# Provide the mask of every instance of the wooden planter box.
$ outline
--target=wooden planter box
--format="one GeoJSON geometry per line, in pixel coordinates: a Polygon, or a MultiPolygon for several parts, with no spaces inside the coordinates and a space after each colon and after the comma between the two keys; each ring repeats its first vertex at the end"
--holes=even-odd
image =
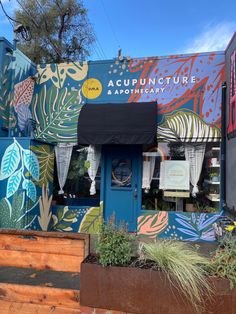
{"type": "MultiPolygon", "coordinates": [[[[183,298],[175,287],[170,284],[165,274],[160,271],[156,271],[143,269],[123,267],[103,267],[99,265],[86,263],[81,263],[81,289],[80,293],[82,306],[127,312],[137,314],[177,314],[194,313],[194,310],[189,302],[183,298]]],[[[206,309],[204,313],[220,314],[224,313],[231,314],[235,314],[236,302],[236,288],[230,291],[228,279],[209,278],[211,284],[215,286],[216,293],[206,305],[206,309]]]]}

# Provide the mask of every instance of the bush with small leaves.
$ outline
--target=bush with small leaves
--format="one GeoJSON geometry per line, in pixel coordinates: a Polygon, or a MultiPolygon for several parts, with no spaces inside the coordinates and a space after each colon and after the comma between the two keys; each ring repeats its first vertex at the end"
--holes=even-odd
{"type": "Polygon", "coordinates": [[[210,267],[210,274],[219,277],[223,278],[227,278],[230,282],[230,288],[233,289],[236,285],[236,239],[232,239],[229,237],[224,237],[220,243],[219,247],[218,248],[213,256],[211,260],[210,267]]]}
{"type": "Polygon", "coordinates": [[[108,222],[103,224],[100,231],[96,248],[96,251],[99,255],[99,261],[101,265],[106,266],[112,265],[115,266],[122,266],[126,265],[131,261],[133,250],[134,239],[127,231],[124,225],[117,227],[114,221],[114,216],[108,222]]]}

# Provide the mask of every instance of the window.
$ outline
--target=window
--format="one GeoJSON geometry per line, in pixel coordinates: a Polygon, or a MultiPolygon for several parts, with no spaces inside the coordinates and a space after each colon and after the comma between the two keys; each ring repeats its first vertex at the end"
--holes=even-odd
{"type": "Polygon", "coordinates": [[[131,187],[132,177],[132,161],[129,159],[117,159],[117,158],[112,160],[111,183],[112,187],[131,187]]]}
{"type": "Polygon", "coordinates": [[[59,187],[57,174],[56,163],[55,162],[54,169],[54,181],[53,198],[54,202],[58,205],[85,206],[99,206],[100,200],[100,166],[99,166],[96,177],[96,195],[90,195],[90,191],[91,179],[89,178],[88,171],[89,164],[87,161],[87,148],[76,146],[73,149],[70,164],[66,182],[63,189],[65,193],[62,195],[58,195],[59,187]]]}
{"type": "Polygon", "coordinates": [[[196,150],[193,150],[194,154],[192,160],[186,162],[185,152],[187,144],[191,152],[191,146],[198,150],[199,144],[167,143],[159,143],[154,147],[145,147],[143,154],[143,173],[142,206],[143,210],[181,211],[202,212],[215,212],[219,210],[220,192],[220,143],[208,143],[201,145],[204,149],[202,152],[202,161],[195,161],[196,150]],[[195,170],[195,182],[196,180],[196,166],[199,171],[199,177],[197,184],[199,192],[193,198],[192,191],[193,189],[194,175],[191,171],[195,170]],[[189,168],[189,190],[186,186],[186,182],[182,182],[186,179],[186,173],[184,168],[187,164],[189,168]],[[150,178],[147,170],[147,163],[152,164],[149,168],[152,168],[150,178]],[[163,171],[163,165],[168,166],[170,170],[163,171]],[[170,184],[172,179],[173,184],[177,184],[175,188],[170,184]],[[163,175],[165,180],[167,184],[163,186],[163,175]],[[172,189],[165,189],[165,186],[172,186],[172,189]],[[184,180],[181,181],[181,174],[184,180]],[[182,160],[182,163],[177,162],[182,160]],[[148,185],[148,180],[150,184],[148,185]]]}

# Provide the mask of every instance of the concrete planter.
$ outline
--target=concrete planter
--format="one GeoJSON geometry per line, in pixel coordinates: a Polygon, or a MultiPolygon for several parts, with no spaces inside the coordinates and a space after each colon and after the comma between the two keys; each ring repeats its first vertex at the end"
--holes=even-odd
{"type": "MultiPolygon", "coordinates": [[[[105,267],[95,264],[85,263],[83,262],[81,266],[81,305],[90,307],[127,312],[137,314],[181,314],[194,313],[194,310],[189,302],[179,293],[178,289],[172,286],[163,272],[151,270],[125,267],[105,267]]],[[[235,313],[236,297],[236,288],[230,291],[228,279],[209,278],[210,282],[215,288],[216,292],[212,299],[206,303],[206,309],[204,313],[220,314],[224,313],[231,314],[235,313]]]]}

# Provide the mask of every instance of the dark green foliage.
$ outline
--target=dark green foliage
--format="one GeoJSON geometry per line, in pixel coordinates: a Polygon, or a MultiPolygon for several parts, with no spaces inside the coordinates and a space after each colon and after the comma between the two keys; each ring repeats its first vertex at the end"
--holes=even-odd
{"type": "Polygon", "coordinates": [[[94,40],[94,34],[87,18],[87,11],[83,5],[83,1],[69,0],[19,0],[20,7],[15,12],[15,19],[29,29],[32,37],[31,41],[26,41],[19,37],[19,47],[30,59],[36,63],[57,63],[67,61],[77,61],[88,56],[90,47],[94,40]]]}
{"type": "Polygon", "coordinates": [[[11,100],[12,95],[11,94],[11,77],[12,73],[9,69],[9,65],[10,61],[6,56],[6,61],[4,65],[3,64],[3,69],[0,73],[0,123],[3,127],[8,128],[9,118],[9,111],[11,100]]]}
{"type": "Polygon", "coordinates": [[[77,222],[77,211],[73,211],[68,209],[68,206],[64,206],[66,207],[60,207],[58,210],[57,215],[52,215],[53,223],[52,227],[51,228],[52,230],[61,231],[72,231],[73,229],[72,224],[76,222],[77,222]]]}
{"type": "Polygon", "coordinates": [[[215,276],[229,279],[230,283],[230,288],[233,289],[236,284],[236,240],[234,239],[235,240],[228,238],[224,238],[220,244],[213,257],[212,258],[210,266],[210,274],[215,276]]]}
{"type": "Polygon", "coordinates": [[[78,180],[78,177],[82,177],[87,173],[89,166],[90,166],[86,160],[87,156],[87,153],[82,151],[83,152],[78,152],[75,150],[74,149],[71,159],[70,166],[67,179],[68,178],[70,180],[78,180]]]}
{"type": "Polygon", "coordinates": [[[3,228],[8,228],[23,229],[25,225],[25,219],[24,215],[25,209],[25,197],[24,192],[16,192],[13,197],[12,201],[10,201],[6,198],[2,198],[0,201],[0,209],[1,213],[0,218],[0,227],[3,228]]]}
{"type": "Polygon", "coordinates": [[[128,233],[123,225],[116,227],[114,221],[114,216],[108,223],[101,226],[101,230],[99,234],[98,242],[97,244],[96,251],[99,255],[99,261],[101,265],[106,266],[112,265],[115,266],[120,266],[128,264],[131,261],[133,248],[133,241],[132,237],[128,233]]]}

